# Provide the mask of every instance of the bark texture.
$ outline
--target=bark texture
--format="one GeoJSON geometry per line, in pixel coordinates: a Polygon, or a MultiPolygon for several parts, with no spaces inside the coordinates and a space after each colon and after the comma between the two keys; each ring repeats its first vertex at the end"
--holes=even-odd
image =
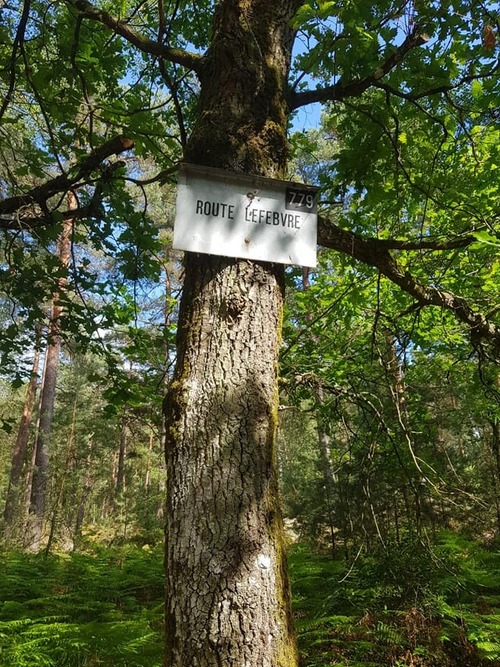
{"type": "Polygon", "coordinates": [[[4,513],[4,520],[7,527],[12,524],[18,500],[19,488],[19,484],[23,466],[25,462],[29,437],[29,433],[32,421],[37,388],[38,384],[38,372],[40,356],[39,341],[38,335],[35,347],[33,366],[30,381],[27,387],[25,397],[23,410],[12,457],[12,461],[4,513]]]}
{"type": "Polygon", "coordinates": [[[58,336],[52,338],[47,347],[45,357],[45,362],[41,392],[39,414],[37,429],[37,435],[34,446],[35,450],[35,457],[31,496],[31,503],[30,512],[34,515],[33,530],[31,537],[33,550],[38,551],[40,547],[40,543],[42,536],[42,526],[45,513],[49,460],[49,444],[52,427],[52,420],[54,408],[60,349],[60,341],[58,336]]]}
{"type": "MultiPolygon", "coordinates": [[[[50,441],[56,393],[56,386],[61,345],[61,340],[59,326],[62,313],[62,307],[60,303],[60,296],[67,286],[66,278],[60,278],[58,282],[58,291],[54,294],[51,311],[51,317],[48,341],[45,357],[43,377],[40,393],[40,403],[36,438],[34,446],[34,463],[31,492],[27,540],[28,548],[37,553],[40,549],[43,535],[49,475],[50,441]]],[[[58,241],[58,251],[61,267],[68,267],[70,261],[71,245],[72,221],[65,221],[61,235],[58,241]]],[[[76,205],[76,199],[73,194],[69,192],[68,201],[70,208],[74,209],[76,205]]]]}
{"type": "Polygon", "coordinates": [[[167,665],[202,667],[221,665],[266,667],[295,664],[289,612],[288,586],[284,569],[275,461],[275,440],[277,420],[276,358],[281,312],[281,286],[273,273],[261,265],[212,258],[199,264],[191,257],[196,275],[186,299],[195,306],[183,314],[185,341],[179,352],[179,373],[171,389],[168,411],[167,477],[168,485],[166,569],[167,583],[167,665]]]}
{"type": "MultiPolygon", "coordinates": [[[[166,400],[167,519],[165,560],[167,584],[166,621],[166,666],[179,667],[295,667],[297,659],[291,619],[288,582],[283,552],[275,457],[278,397],[277,382],[277,356],[280,337],[283,295],[283,267],[187,253],[185,261],[185,279],[178,331],[178,362],[166,400]]],[[[246,173],[277,177],[283,172],[287,158],[285,89],[293,36],[289,23],[298,2],[284,1],[272,3],[262,0],[227,0],[218,4],[214,18],[213,39],[202,69],[198,119],[189,142],[186,158],[190,162],[246,173]]]]}

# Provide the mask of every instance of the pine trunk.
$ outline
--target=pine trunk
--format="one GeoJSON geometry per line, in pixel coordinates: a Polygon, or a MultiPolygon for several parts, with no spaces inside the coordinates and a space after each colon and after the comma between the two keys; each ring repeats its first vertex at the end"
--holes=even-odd
{"type": "MultiPolygon", "coordinates": [[[[167,582],[166,623],[166,667],[292,667],[297,664],[282,536],[275,458],[278,399],[277,368],[283,297],[283,268],[275,265],[187,254],[185,261],[185,281],[179,321],[177,368],[165,402],[167,478],[166,574],[167,582]]],[[[214,17],[213,40],[202,76],[198,118],[185,158],[194,163],[263,176],[281,176],[287,161],[285,87],[293,35],[289,22],[298,3],[235,0],[220,3],[214,17]]]]}
{"type": "Polygon", "coordinates": [[[57,493],[53,503],[52,514],[48,539],[45,549],[45,555],[48,556],[51,550],[55,538],[58,518],[60,509],[63,504],[67,475],[71,475],[71,463],[74,452],[75,428],[76,423],[77,405],[78,401],[76,396],[73,403],[72,416],[66,451],[65,461],[63,470],[59,477],[57,493]]]}
{"type": "Polygon", "coordinates": [[[92,437],[89,437],[86,461],[85,466],[85,477],[83,486],[77,511],[73,542],[74,544],[74,549],[76,549],[82,534],[82,528],[84,520],[87,501],[92,489],[92,466],[93,444],[92,437]]]}
{"type": "Polygon", "coordinates": [[[4,518],[6,526],[10,526],[12,524],[18,500],[19,488],[19,483],[23,466],[25,462],[30,429],[32,420],[38,382],[38,373],[40,356],[39,341],[39,336],[37,336],[33,365],[30,381],[27,387],[24,402],[23,412],[19,426],[15,445],[12,457],[12,461],[5,506],[4,511],[4,518]]]}
{"type": "Polygon", "coordinates": [[[43,533],[43,525],[45,513],[49,463],[49,446],[56,390],[56,385],[60,348],[60,341],[58,336],[53,336],[49,342],[45,355],[45,364],[41,389],[39,413],[36,438],[34,446],[34,464],[32,480],[30,504],[30,518],[28,528],[28,548],[36,553],[40,550],[43,533]]]}
{"type": "MultiPolygon", "coordinates": [[[[50,438],[51,434],[56,391],[56,386],[61,342],[59,331],[59,319],[62,313],[62,308],[60,304],[60,296],[66,287],[67,281],[61,277],[58,286],[58,292],[54,294],[50,320],[50,324],[40,399],[40,404],[35,445],[34,460],[30,505],[30,518],[28,528],[28,548],[36,552],[40,550],[43,534],[47,495],[49,468],[50,438]]],[[[58,251],[61,267],[69,266],[71,243],[72,219],[64,222],[64,227],[58,242],[58,251]]],[[[71,208],[76,208],[77,204],[73,194],[68,194],[68,202],[71,208]]]]}

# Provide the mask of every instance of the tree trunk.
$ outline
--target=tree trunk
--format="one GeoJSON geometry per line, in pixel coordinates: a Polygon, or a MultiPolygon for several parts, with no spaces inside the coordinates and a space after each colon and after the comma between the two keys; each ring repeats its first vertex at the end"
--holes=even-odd
{"type": "MultiPolygon", "coordinates": [[[[28,548],[36,552],[40,549],[43,535],[49,468],[49,446],[55,401],[56,387],[60,350],[59,319],[62,312],[62,308],[59,302],[60,295],[65,288],[67,281],[61,277],[58,286],[58,292],[54,295],[51,313],[48,343],[46,351],[35,446],[35,454],[30,503],[30,511],[31,519],[28,526],[28,548]]],[[[58,242],[58,251],[61,265],[65,267],[69,266],[71,242],[72,220],[67,220],[58,242]]],[[[68,196],[68,202],[71,208],[76,208],[77,204],[71,192],[68,196]]]]}
{"type": "Polygon", "coordinates": [[[93,443],[93,434],[89,435],[87,455],[85,467],[85,477],[83,486],[77,511],[73,542],[75,551],[81,538],[86,506],[88,498],[92,489],[92,465],[93,443]]]}
{"type": "MultiPolygon", "coordinates": [[[[43,525],[45,513],[46,495],[48,480],[49,454],[49,445],[55,397],[58,363],[59,363],[60,343],[58,335],[49,340],[45,355],[45,364],[41,391],[36,440],[34,446],[34,464],[31,489],[30,508],[30,516],[28,528],[28,549],[39,552],[43,535],[43,525]]],[[[51,312],[54,313],[54,306],[51,312]]]]}
{"type": "Polygon", "coordinates": [[[500,535],[500,425],[498,419],[490,419],[489,421],[491,428],[491,450],[493,457],[493,464],[492,468],[493,480],[493,490],[495,498],[497,521],[497,534],[500,535]]]}
{"type": "MultiPolygon", "coordinates": [[[[185,281],[178,330],[178,361],[165,403],[167,480],[166,541],[166,666],[173,667],[294,667],[297,663],[282,535],[275,457],[278,401],[277,364],[283,301],[283,268],[276,265],[188,254],[185,260],[185,281]]],[[[280,176],[286,164],[286,124],[285,85],[293,36],[289,23],[298,2],[253,0],[228,0],[219,4],[215,13],[212,44],[207,55],[199,103],[198,119],[185,157],[195,163],[263,176],[280,176]]]]}
{"type": "Polygon", "coordinates": [[[20,423],[13,453],[4,513],[4,518],[6,526],[10,526],[12,524],[18,498],[19,487],[19,483],[23,466],[25,462],[30,429],[32,420],[38,382],[38,373],[40,356],[39,335],[37,335],[31,378],[26,390],[22,417],[20,423]]]}
{"type": "Polygon", "coordinates": [[[335,479],[335,475],[333,469],[331,457],[331,439],[322,426],[321,427],[321,419],[318,428],[318,436],[320,460],[321,470],[324,483],[326,513],[330,537],[330,544],[333,557],[336,551],[335,528],[336,523],[334,513],[335,479]]]}
{"type": "MultiPolygon", "coordinates": [[[[326,409],[323,386],[320,381],[314,391],[314,395],[316,404],[317,422],[317,428],[319,451],[319,462],[324,483],[326,515],[330,534],[330,542],[332,554],[334,557],[336,549],[334,508],[335,486],[335,475],[332,463],[331,450],[331,438],[327,431],[328,425],[324,415],[326,409]]],[[[305,292],[310,289],[309,270],[306,266],[302,268],[302,288],[305,292]]],[[[310,312],[306,312],[306,321],[311,323],[314,315],[310,312]]],[[[320,342],[317,336],[313,336],[314,343],[319,345],[320,342]]]]}
{"type": "Polygon", "coordinates": [[[64,467],[60,476],[57,493],[53,503],[52,514],[48,539],[45,549],[45,556],[49,555],[53,544],[56,532],[59,510],[63,502],[65,487],[67,476],[73,472],[71,469],[71,463],[73,456],[74,448],[75,430],[78,396],[75,396],[73,406],[70,430],[68,437],[64,467]]]}
{"type": "Polygon", "coordinates": [[[125,470],[126,466],[127,444],[127,421],[126,408],[124,408],[124,412],[121,418],[120,433],[120,437],[117,468],[115,490],[115,500],[119,500],[125,492],[126,488],[125,470]]]}
{"type": "Polygon", "coordinates": [[[381,355],[382,363],[384,363],[389,394],[394,408],[395,418],[401,433],[401,440],[406,442],[412,468],[413,474],[407,472],[398,454],[398,459],[411,485],[415,502],[414,521],[416,532],[419,536],[423,527],[424,511],[428,516],[432,516],[432,511],[425,498],[426,485],[429,481],[423,471],[415,451],[415,445],[411,431],[408,425],[409,419],[406,403],[406,393],[403,370],[398,357],[396,338],[386,330],[385,339],[386,347],[385,354],[381,355]]]}
{"type": "Polygon", "coordinates": [[[336,551],[336,545],[335,532],[336,524],[334,510],[335,489],[336,485],[335,474],[332,463],[331,448],[331,438],[327,431],[327,426],[325,416],[321,412],[326,410],[323,387],[319,384],[315,391],[316,407],[318,412],[317,419],[317,428],[319,451],[319,462],[323,479],[323,485],[325,496],[324,501],[330,536],[330,544],[333,557],[336,551]]]}
{"type": "Polygon", "coordinates": [[[144,488],[146,495],[149,493],[151,473],[153,449],[155,435],[153,429],[151,428],[149,439],[148,452],[147,450],[146,466],[144,482],[144,488]]]}

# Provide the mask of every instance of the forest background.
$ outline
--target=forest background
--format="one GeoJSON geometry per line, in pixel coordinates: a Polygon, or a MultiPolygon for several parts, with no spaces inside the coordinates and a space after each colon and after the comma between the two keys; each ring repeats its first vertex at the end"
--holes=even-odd
{"type": "MultiPolygon", "coordinates": [[[[295,48],[289,78],[287,179],[320,187],[319,256],[316,270],[287,267],[284,326],[280,349],[278,468],[287,534],[299,642],[303,665],[500,665],[500,380],[498,362],[500,344],[498,4],[366,1],[303,3],[294,14],[295,48]],[[300,128],[311,104],[323,104],[317,126],[300,128]]],[[[72,1],[4,3],[0,15],[0,231],[0,370],[0,488],[4,577],[0,597],[1,665],[161,665],[163,576],[161,572],[165,495],[163,400],[174,371],[184,258],[171,247],[177,169],[196,123],[200,90],[197,61],[212,38],[213,2],[94,3],[72,1]]]]}

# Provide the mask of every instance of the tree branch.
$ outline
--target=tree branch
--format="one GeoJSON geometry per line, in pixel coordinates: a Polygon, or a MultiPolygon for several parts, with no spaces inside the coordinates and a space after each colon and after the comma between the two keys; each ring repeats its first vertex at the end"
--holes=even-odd
{"type": "Polygon", "coordinates": [[[107,12],[99,9],[94,6],[86,0],[66,0],[67,4],[77,10],[79,14],[91,20],[101,23],[113,31],[144,52],[170,61],[183,66],[196,73],[200,74],[204,61],[203,57],[197,54],[181,49],[172,48],[164,45],[160,42],[151,40],[132,30],[127,23],[116,18],[107,12]]]}
{"type": "MultiPolygon", "coordinates": [[[[63,174],[41,185],[22,195],[11,197],[0,201],[0,214],[13,214],[25,207],[37,204],[44,208],[48,199],[58,193],[66,192],[100,166],[103,161],[113,155],[117,155],[133,148],[133,141],[123,136],[119,135],[101,145],[89,154],[73,171],[72,175],[63,174]]],[[[18,229],[20,225],[18,220],[11,220],[12,229],[18,229]]],[[[0,225],[4,228],[9,228],[5,218],[0,225]]]]}
{"type": "Polygon", "coordinates": [[[16,64],[17,52],[23,43],[29,16],[30,4],[30,0],[25,0],[23,6],[23,10],[14,41],[9,67],[9,80],[8,89],[0,108],[0,120],[1,120],[10,102],[11,102],[15,87],[16,79],[16,64]]]}
{"type": "Polygon", "coordinates": [[[369,88],[373,86],[400,63],[401,63],[409,51],[424,44],[428,41],[428,37],[419,33],[416,27],[406,38],[403,42],[385,62],[371,75],[366,78],[345,83],[341,80],[334,85],[309,91],[290,93],[288,101],[289,109],[292,110],[311,103],[319,102],[336,101],[344,99],[348,97],[355,97],[359,96],[369,88]]]}
{"type": "Polygon", "coordinates": [[[442,251],[465,248],[477,240],[472,236],[463,236],[448,240],[417,239],[413,240],[393,239],[382,239],[370,238],[369,240],[381,249],[390,250],[423,251],[421,250],[442,251]]]}
{"type": "Polygon", "coordinates": [[[500,327],[491,322],[485,317],[471,308],[465,299],[447,290],[422,284],[407,271],[403,270],[388,249],[426,249],[441,250],[465,247],[473,241],[469,236],[446,243],[423,241],[417,245],[402,241],[388,241],[362,237],[349,231],[342,229],[323,218],[319,218],[318,244],[342,252],[368,265],[376,268],[387,278],[416,299],[421,306],[434,305],[452,312],[457,319],[468,326],[472,337],[476,340],[482,339],[493,342],[500,351],[500,327]]]}
{"type": "Polygon", "coordinates": [[[406,93],[393,88],[382,82],[377,82],[372,85],[401,98],[412,102],[416,102],[421,99],[435,95],[446,93],[477,80],[483,80],[497,74],[500,68],[500,61],[497,61],[495,65],[489,70],[478,73],[465,75],[453,83],[444,85],[413,93],[406,93]]]}

